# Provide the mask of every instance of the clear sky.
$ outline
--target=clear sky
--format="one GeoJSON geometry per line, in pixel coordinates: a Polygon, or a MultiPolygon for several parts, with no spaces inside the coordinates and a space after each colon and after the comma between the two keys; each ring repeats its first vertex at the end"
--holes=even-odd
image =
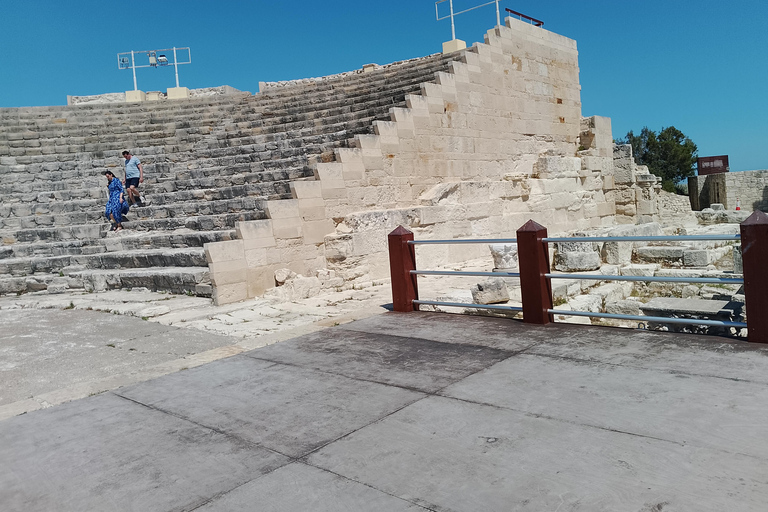
{"type": "MultiPolygon", "coordinates": [[[[63,105],[67,95],[89,95],[133,89],[131,71],[117,69],[117,52],[177,47],[191,47],[192,64],[179,67],[180,85],[192,88],[226,85],[257,93],[259,81],[275,81],[326,75],[356,69],[367,63],[383,64],[440,52],[442,42],[450,39],[450,20],[436,21],[433,0],[332,0],[325,2],[270,0],[168,0],[159,2],[99,0],[0,0],[0,107],[63,105]]],[[[612,117],[614,138],[647,126],[656,131],[673,124],[698,144],[700,156],[729,155],[732,170],[768,169],[768,47],[766,35],[768,4],[765,0],[699,1],[647,0],[643,2],[502,0],[499,4],[545,21],[545,28],[578,41],[583,114],[612,117]]],[[[456,17],[457,37],[471,43],[483,40],[484,32],[495,25],[495,7],[490,5],[456,17]]],[[[137,69],[139,90],[162,90],[175,86],[174,69],[137,69]]],[[[486,0],[454,0],[456,12],[486,0]]]]}

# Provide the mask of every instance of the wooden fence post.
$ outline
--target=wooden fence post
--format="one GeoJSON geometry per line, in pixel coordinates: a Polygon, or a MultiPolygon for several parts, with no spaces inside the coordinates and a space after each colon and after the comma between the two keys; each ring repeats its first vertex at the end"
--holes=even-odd
{"type": "Polygon", "coordinates": [[[418,310],[418,306],[412,302],[418,299],[417,276],[409,272],[416,269],[415,254],[415,247],[407,242],[415,240],[412,232],[401,225],[388,235],[388,239],[393,306],[395,311],[406,312],[418,310]]]}
{"type": "Polygon", "coordinates": [[[740,226],[745,300],[746,306],[748,337],[748,342],[768,343],[768,215],[756,209],[740,226]]]}
{"type": "Polygon", "coordinates": [[[553,315],[546,311],[552,308],[552,294],[550,280],[546,278],[545,274],[550,272],[548,245],[542,240],[548,236],[546,228],[531,220],[530,220],[517,231],[518,257],[522,297],[523,321],[527,323],[546,324],[553,321],[553,315]]]}

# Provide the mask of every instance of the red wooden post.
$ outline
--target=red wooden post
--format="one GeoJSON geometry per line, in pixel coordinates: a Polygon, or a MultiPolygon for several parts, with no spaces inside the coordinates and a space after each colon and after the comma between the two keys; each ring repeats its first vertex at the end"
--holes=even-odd
{"type": "Polygon", "coordinates": [[[395,311],[406,312],[418,310],[418,306],[412,302],[418,299],[417,276],[409,272],[416,269],[415,252],[415,247],[407,242],[415,240],[412,232],[401,225],[392,232],[388,236],[391,282],[393,297],[393,306],[395,311]]]}
{"type": "Polygon", "coordinates": [[[748,329],[748,342],[768,343],[768,215],[756,209],[740,226],[745,298],[748,329]]]}
{"type": "Polygon", "coordinates": [[[534,221],[530,220],[517,231],[518,257],[522,297],[523,321],[527,323],[546,324],[553,321],[553,316],[546,311],[553,308],[552,301],[551,281],[544,276],[550,271],[548,247],[543,239],[547,237],[547,229],[534,221]]]}

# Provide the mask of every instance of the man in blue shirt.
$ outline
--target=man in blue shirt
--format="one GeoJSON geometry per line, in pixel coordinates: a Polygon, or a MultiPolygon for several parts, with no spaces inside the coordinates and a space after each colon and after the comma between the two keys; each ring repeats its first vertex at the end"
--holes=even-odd
{"type": "Polygon", "coordinates": [[[143,182],[143,168],[140,160],[136,157],[131,155],[129,151],[122,151],[122,154],[125,159],[125,185],[128,195],[129,202],[138,206],[143,206],[138,189],[139,184],[143,182]]]}

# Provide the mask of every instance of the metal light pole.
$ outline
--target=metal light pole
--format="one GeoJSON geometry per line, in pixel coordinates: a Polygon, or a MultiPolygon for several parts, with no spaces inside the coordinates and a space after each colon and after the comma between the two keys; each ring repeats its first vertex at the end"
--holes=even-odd
{"type": "Polygon", "coordinates": [[[173,47],[174,63],[175,73],[176,83],[176,87],[179,88],[178,64],[177,62],[176,47],[173,47]]]}
{"type": "Polygon", "coordinates": [[[137,85],[136,71],[135,64],[134,55],[134,51],[131,51],[131,65],[133,73],[134,91],[138,90],[137,85]]]}
{"type": "Polygon", "coordinates": [[[450,0],[449,4],[450,6],[450,16],[451,22],[452,36],[452,40],[456,40],[455,30],[454,17],[453,0],[450,0]]]}

